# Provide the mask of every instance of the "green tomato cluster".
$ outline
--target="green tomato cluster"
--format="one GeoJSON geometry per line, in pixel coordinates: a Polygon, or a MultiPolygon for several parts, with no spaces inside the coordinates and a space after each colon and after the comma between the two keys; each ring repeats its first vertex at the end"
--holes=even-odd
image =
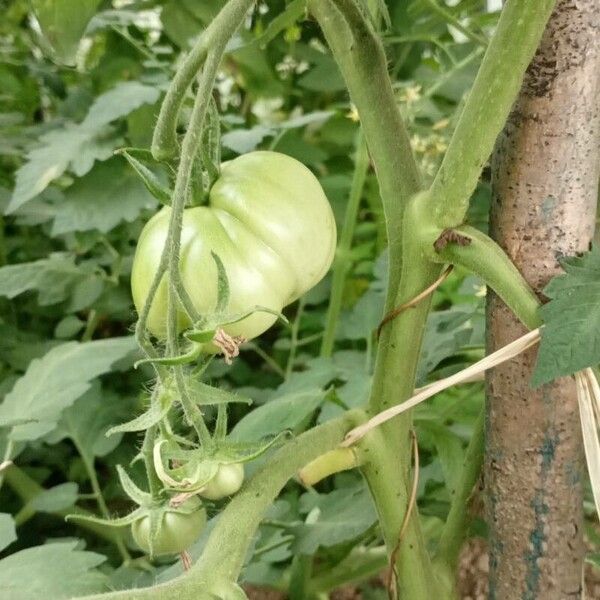
{"type": "MultiPolygon", "coordinates": [[[[220,176],[211,189],[207,206],[189,208],[184,211],[179,265],[183,284],[199,314],[204,315],[214,312],[218,296],[218,270],[211,253],[217,254],[225,267],[230,289],[229,303],[225,311],[230,314],[242,313],[258,305],[278,312],[305,293],[320,281],[331,265],[336,247],[336,227],[331,207],[316,177],[299,161],[280,153],[256,150],[224,164],[220,176]]],[[[171,209],[166,206],[147,223],[139,239],[132,269],[132,292],[136,309],[141,312],[159,263],[167,235],[171,209]]],[[[249,339],[256,337],[270,327],[276,319],[273,314],[256,312],[239,322],[226,326],[227,333],[249,339]]],[[[166,337],[167,305],[167,282],[165,277],[161,283],[150,309],[147,325],[149,330],[160,339],[166,337]]],[[[178,314],[178,328],[183,329],[191,324],[184,312],[178,314]]]]}

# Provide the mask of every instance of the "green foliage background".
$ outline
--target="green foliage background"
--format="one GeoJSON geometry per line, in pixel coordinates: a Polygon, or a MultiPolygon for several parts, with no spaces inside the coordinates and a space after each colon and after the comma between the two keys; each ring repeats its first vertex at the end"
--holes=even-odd
{"type": "MultiPolygon", "coordinates": [[[[158,205],[117,150],[124,147],[148,148],[159,104],[181,56],[223,4],[222,0],[118,1],[58,0],[51,11],[47,0],[1,2],[0,46],[0,298],[0,451],[16,463],[6,473],[0,496],[0,593],[10,599],[58,598],[161,581],[180,573],[181,565],[166,560],[151,565],[129,538],[124,540],[133,560],[125,564],[112,538],[63,520],[65,514],[81,509],[97,514],[103,501],[112,515],[124,514],[131,508],[116,479],[116,464],[129,465],[141,441],[133,434],[105,436],[107,429],[144,411],[151,370],[131,368],[137,356],[131,332],[135,318],[129,290],[129,276],[137,236],[158,205]],[[78,16],[65,24],[64,13],[78,16]]],[[[318,356],[331,284],[330,276],[285,312],[292,326],[278,325],[245,347],[231,368],[219,359],[210,366],[209,382],[252,398],[253,406],[235,405],[231,415],[234,438],[252,441],[287,428],[297,432],[363,403],[369,390],[377,324],[381,320],[385,285],[385,231],[376,179],[370,169],[363,188],[332,358],[318,356]]],[[[304,0],[260,2],[231,45],[214,93],[221,113],[223,160],[259,148],[281,151],[300,160],[319,176],[341,228],[353,175],[358,123],[340,74],[314,22],[305,19],[304,0]]],[[[427,178],[433,176],[482,55],[482,42],[498,16],[481,0],[462,0],[446,4],[437,0],[365,2],[365,8],[384,13],[383,35],[400,106],[410,127],[413,148],[427,178]]],[[[246,582],[285,589],[294,570],[293,555],[315,555],[314,587],[329,573],[350,573],[364,551],[374,558],[374,573],[386,563],[371,501],[360,476],[348,471],[307,490],[291,481],[264,521],[243,575],[246,582]]],[[[483,398],[483,385],[471,384],[441,394],[416,410],[415,420],[421,458],[418,499],[429,541],[435,542],[464,458],[464,449],[483,398]]],[[[426,334],[419,375],[420,384],[455,371],[483,356],[483,285],[457,271],[439,288],[426,334]]],[[[470,222],[485,231],[490,190],[485,178],[476,191],[470,222]]],[[[369,590],[364,597],[384,598],[384,591],[369,590]]],[[[474,533],[485,535],[483,521],[476,522],[474,533]]],[[[165,168],[156,174],[165,181],[173,175],[165,168]]],[[[199,555],[204,535],[191,551],[199,555]]]]}

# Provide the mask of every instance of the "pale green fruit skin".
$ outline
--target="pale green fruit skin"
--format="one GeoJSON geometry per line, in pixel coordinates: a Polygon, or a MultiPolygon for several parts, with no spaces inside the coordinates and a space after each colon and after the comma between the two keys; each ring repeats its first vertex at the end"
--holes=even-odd
{"type": "MultiPolygon", "coordinates": [[[[239,313],[259,305],[279,312],[319,282],[331,266],[336,246],[336,226],[330,205],[316,177],[297,160],[276,152],[258,151],[243,155],[223,165],[221,175],[211,190],[208,206],[191,208],[184,211],[181,241],[180,268],[183,283],[197,311],[204,315],[214,312],[217,300],[217,269],[210,251],[219,255],[227,272],[230,288],[230,297],[226,312],[239,313]]],[[[167,232],[171,209],[166,206],[148,222],[140,235],[132,269],[132,293],[137,312],[141,311],[159,262],[167,232]]],[[[273,324],[277,317],[267,313],[255,313],[238,323],[224,327],[228,333],[251,339],[261,334],[273,324]]],[[[163,278],[149,314],[147,327],[156,337],[164,338],[166,334],[167,304],[167,283],[163,278]]],[[[191,325],[181,311],[177,317],[180,330],[191,325]]]]}
{"type": "Polygon", "coordinates": [[[188,549],[198,539],[206,524],[207,518],[205,509],[201,507],[194,512],[188,514],[169,511],[165,513],[159,534],[152,544],[152,549],[150,542],[150,517],[142,517],[131,525],[132,536],[139,547],[147,553],[152,552],[152,556],[157,556],[178,554],[188,549]]]}
{"type": "Polygon", "coordinates": [[[241,488],[244,478],[244,468],[242,463],[234,463],[233,464],[221,465],[215,477],[209,482],[207,486],[200,491],[199,495],[207,499],[215,501],[233,495],[241,488]]]}

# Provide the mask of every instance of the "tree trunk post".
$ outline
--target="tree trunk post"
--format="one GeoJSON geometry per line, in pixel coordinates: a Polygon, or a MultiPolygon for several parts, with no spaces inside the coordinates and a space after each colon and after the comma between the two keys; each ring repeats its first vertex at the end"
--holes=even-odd
{"type": "MultiPolygon", "coordinates": [[[[543,301],[542,289],[559,270],[558,257],[588,250],[594,233],[600,161],[600,0],[559,0],[547,27],[541,45],[528,70],[519,96],[492,159],[492,183],[491,234],[502,246],[543,301]]],[[[582,489],[586,478],[574,379],[563,378],[533,391],[529,386],[536,355],[535,348],[489,373],[487,380],[487,404],[485,477],[490,546],[490,600],[559,600],[582,597],[583,541],[582,489]]],[[[525,333],[524,328],[492,291],[488,293],[488,351],[493,351],[525,333]]]]}

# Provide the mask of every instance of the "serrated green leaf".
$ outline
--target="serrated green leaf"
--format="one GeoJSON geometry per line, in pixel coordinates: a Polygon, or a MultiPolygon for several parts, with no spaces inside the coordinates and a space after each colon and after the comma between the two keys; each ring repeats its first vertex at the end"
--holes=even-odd
{"type": "Polygon", "coordinates": [[[133,110],[146,103],[154,103],[159,95],[158,89],[133,81],[120,83],[96,99],[83,122],[79,124],[68,123],[59,130],[49,132],[39,138],[40,146],[27,153],[27,162],[17,170],[15,188],[6,212],[12,213],[44,190],[51,182],[59,177],[69,168],[78,177],[85,175],[92,167],[96,160],[105,160],[112,156],[115,148],[122,142],[112,134],[113,130],[107,124],[126,115],[133,110]]]}
{"type": "Polygon", "coordinates": [[[45,440],[50,443],[55,443],[65,438],[70,438],[85,457],[91,462],[97,457],[105,456],[113,450],[120,442],[122,436],[118,435],[107,438],[107,432],[110,426],[124,418],[129,412],[131,404],[123,397],[109,390],[103,389],[99,382],[95,381],[90,390],[82,396],[71,406],[64,411],[56,429],[45,440]]]}
{"type": "Polygon", "coordinates": [[[53,52],[54,58],[60,63],[71,66],[75,64],[76,55],[80,40],[90,20],[93,16],[101,0],[31,0],[32,7],[40,25],[42,31],[53,52]]]}
{"type": "Polygon", "coordinates": [[[322,404],[325,395],[323,390],[314,388],[307,391],[293,392],[270,401],[252,411],[238,422],[232,431],[231,438],[236,441],[255,441],[268,436],[278,434],[285,430],[292,430],[299,425],[322,404]]]}
{"type": "Polygon", "coordinates": [[[133,222],[143,210],[150,210],[156,208],[156,201],[137,177],[117,158],[113,158],[97,165],[65,191],[64,199],[57,207],[51,235],[60,235],[75,231],[97,230],[106,233],[124,221],[133,222]]]}
{"type": "Polygon", "coordinates": [[[4,598],[12,600],[65,600],[75,597],[107,591],[107,577],[95,569],[106,560],[104,556],[92,552],[77,550],[78,541],[52,543],[22,550],[0,561],[0,589],[4,598]]]}
{"type": "Polygon", "coordinates": [[[24,375],[18,379],[11,391],[0,406],[0,426],[13,428],[10,435],[11,439],[22,441],[37,439],[53,430],[61,416],[63,410],[70,406],[91,387],[93,379],[110,370],[113,364],[132,353],[136,347],[133,337],[122,337],[83,343],[69,342],[55,347],[42,358],[32,361],[24,375]]]}
{"type": "Polygon", "coordinates": [[[255,150],[260,143],[267,137],[275,134],[276,130],[274,128],[261,125],[256,125],[249,129],[237,129],[226,133],[222,135],[221,140],[223,146],[230,149],[239,154],[243,154],[255,150]]]}
{"type": "Polygon", "coordinates": [[[320,546],[326,547],[352,540],[365,531],[376,522],[377,517],[371,497],[364,484],[356,487],[336,490],[328,494],[319,496],[316,505],[315,519],[308,523],[304,523],[295,528],[296,539],[293,544],[294,553],[310,555],[314,554],[320,546]]]}
{"type": "Polygon", "coordinates": [[[0,295],[11,299],[25,292],[33,290],[38,291],[38,302],[40,306],[52,305],[67,299],[77,285],[83,282],[89,287],[91,279],[95,279],[96,275],[84,265],[75,265],[73,255],[63,254],[52,254],[47,258],[33,262],[8,265],[0,268],[0,295]]]}
{"type": "Polygon", "coordinates": [[[53,181],[59,177],[68,169],[72,170],[77,176],[82,176],[90,170],[96,160],[105,160],[111,156],[115,148],[119,143],[118,139],[111,136],[111,129],[107,128],[97,129],[88,129],[72,124],[68,124],[59,130],[47,133],[39,138],[40,146],[30,151],[27,155],[27,162],[17,170],[15,188],[9,204],[5,213],[13,213],[24,204],[39,194],[53,181]]]}
{"type": "Polygon", "coordinates": [[[14,541],[17,539],[15,524],[13,516],[7,513],[0,513],[0,551],[4,550],[7,547],[14,541]]]}
{"type": "Polygon", "coordinates": [[[144,104],[154,104],[161,94],[157,88],[134,81],[125,81],[117,84],[112,89],[97,97],[95,101],[90,108],[86,117],[80,125],[84,128],[96,129],[127,115],[144,104]]]}
{"type": "Polygon", "coordinates": [[[560,262],[566,273],[551,280],[544,292],[551,300],[539,310],[544,323],[537,362],[531,384],[536,386],[549,382],[558,377],[572,374],[584,368],[598,364],[600,360],[600,246],[594,246],[591,251],[580,257],[565,258],[560,262]]]}
{"type": "Polygon", "coordinates": [[[74,506],[78,498],[78,484],[71,482],[67,482],[47,489],[36,495],[27,505],[30,508],[35,511],[51,513],[64,510],[74,506]]]}

